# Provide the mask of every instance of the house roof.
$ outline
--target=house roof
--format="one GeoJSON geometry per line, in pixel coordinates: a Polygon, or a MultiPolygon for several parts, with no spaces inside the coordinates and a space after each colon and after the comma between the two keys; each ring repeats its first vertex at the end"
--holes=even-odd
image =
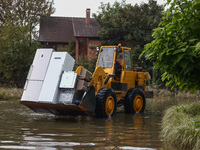
{"type": "Polygon", "coordinates": [[[90,25],[86,25],[86,18],[82,18],[64,17],[41,17],[40,24],[39,37],[39,41],[42,42],[54,42],[65,43],[70,41],[75,42],[75,37],[98,37],[99,26],[97,22],[94,18],[90,18],[90,25]]]}
{"type": "Polygon", "coordinates": [[[62,42],[75,41],[75,39],[73,31],[72,22],[72,18],[68,17],[41,17],[40,23],[39,40],[41,42],[62,42]]]}
{"type": "Polygon", "coordinates": [[[72,20],[73,24],[74,34],[75,37],[100,37],[98,36],[99,26],[96,20],[93,18],[90,19],[90,25],[87,25],[85,19],[86,18],[72,18],[73,22],[72,20]]]}

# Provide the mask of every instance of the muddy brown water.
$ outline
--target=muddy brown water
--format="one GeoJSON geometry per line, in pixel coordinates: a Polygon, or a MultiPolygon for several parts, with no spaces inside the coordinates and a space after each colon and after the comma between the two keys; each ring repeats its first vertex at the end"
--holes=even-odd
{"type": "Polygon", "coordinates": [[[175,148],[166,143],[160,136],[161,128],[161,121],[164,110],[176,102],[176,101],[147,99],[147,106],[144,114],[124,114],[123,107],[119,108],[115,117],[106,119],[100,119],[93,117],[57,117],[47,114],[38,114],[20,104],[18,100],[0,101],[0,149],[29,149],[48,150],[93,149],[99,150],[102,149],[122,149],[145,150],[152,150],[156,149],[163,150],[175,150],[175,148]]]}

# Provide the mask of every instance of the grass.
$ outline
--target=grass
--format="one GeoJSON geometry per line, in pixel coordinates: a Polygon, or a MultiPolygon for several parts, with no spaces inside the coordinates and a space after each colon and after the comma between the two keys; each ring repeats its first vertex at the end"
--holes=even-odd
{"type": "Polygon", "coordinates": [[[186,104],[182,104],[177,106],[173,106],[167,110],[166,111],[163,118],[162,123],[162,131],[161,135],[169,142],[172,144],[176,145],[179,149],[185,149],[196,150],[200,149],[200,102],[194,102],[192,103],[186,104]]]}
{"type": "Polygon", "coordinates": [[[186,91],[186,90],[182,92],[178,91],[173,91],[173,92],[169,90],[166,89],[152,88],[148,90],[153,90],[154,94],[154,97],[157,98],[171,98],[171,97],[182,100],[190,99],[191,100],[196,100],[200,99],[200,93],[199,91],[195,91],[195,93],[191,94],[191,92],[190,91],[186,91]]]}
{"type": "Polygon", "coordinates": [[[0,100],[4,100],[15,99],[20,99],[22,95],[23,89],[15,88],[6,88],[0,87],[0,100]]]}

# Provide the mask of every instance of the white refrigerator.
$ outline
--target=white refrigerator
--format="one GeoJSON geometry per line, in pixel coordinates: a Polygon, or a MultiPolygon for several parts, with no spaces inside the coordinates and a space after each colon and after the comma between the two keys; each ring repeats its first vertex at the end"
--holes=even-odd
{"type": "Polygon", "coordinates": [[[74,58],[66,52],[53,52],[46,74],[42,88],[39,96],[38,101],[41,103],[54,103],[54,104],[58,103],[59,93],[60,93],[59,88],[61,78],[63,71],[72,71],[74,66],[74,62],[75,62],[74,58]]]}
{"type": "Polygon", "coordinates": [[[32,65],[30,67],[26,82],[24,87],[24,91],[22,96],[21,101],[30,101],[37,102],[38,100],[39,95],[44,81],[48,66],[49,66],[50,59],[52,54],[54,50],[52,49],[37,49],[32,65]]]}

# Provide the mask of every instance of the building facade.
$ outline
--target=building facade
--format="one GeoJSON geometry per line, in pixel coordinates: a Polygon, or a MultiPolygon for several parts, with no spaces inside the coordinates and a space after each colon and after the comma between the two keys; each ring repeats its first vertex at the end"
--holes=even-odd
{"type": "Polygon", "coordinates": [[[90,9],[86,9],[86,18],[66,17],[41,17],[40,23],[39,38],[39,42],[41,42],[44,48],[45,47],[53,48],[58,51],[65,49],[69,43],[73,43],[74,47],[73,48],[75,51],[75,58],[77,63],[80,57],[86,57],[90,60],[96,56],[96,47],[101,45],[101,41],[99,35],[98,37],[99,26],[97,22],[94,18],[90,18],[90,9]]]}

